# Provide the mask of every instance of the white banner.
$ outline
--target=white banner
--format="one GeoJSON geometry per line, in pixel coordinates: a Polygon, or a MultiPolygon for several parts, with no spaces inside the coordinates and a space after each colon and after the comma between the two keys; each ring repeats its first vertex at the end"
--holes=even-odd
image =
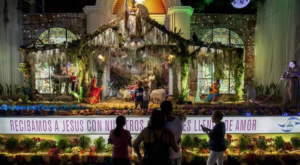
{"type": "MultiPolygon", "coordinates": [[[[0,117],[0,134],[109,134],[110,130],[115,129],[115,120],[116,116],[103,116],[99,117],[0,117]]],[[[222,120],[226,125],[226,133],[247,133],[251,134],[266,133],[300,133],[300,117],[287,117],[283,116],[277,117],[244,117],[239,116],[235,117],[226,117],[222,120]]],[[[184,126],[183,134],[202,134],[201,125],[212,129],[214,125],[211,120],[211,117],[204,117],[200,116],[196,117],[192,116],[188,116],[184,126]]],[[[129,130],[133,134],[138,134],[146,127],[149,121],[149,117],[145,116],[140,117],[136,116],[127,116],[125,129],[129,130]]]]}

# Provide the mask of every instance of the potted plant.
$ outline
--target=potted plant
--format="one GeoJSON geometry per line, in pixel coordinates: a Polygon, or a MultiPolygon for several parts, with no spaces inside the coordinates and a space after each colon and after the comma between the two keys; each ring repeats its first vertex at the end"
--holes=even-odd
{"type": "Polygon", "coordinates": [[[51,147],[52,149],[53,145],[53,144],[51,140],[48,140],[44,139],[40,141],[38,147],[39,145],[39,151],[43,152],[42,155],[43,162],[44,160],[46,163],[50,162],[50,155],[49,157],[48,153],[51,147]]]}
{"type": "Polygon", "coordinates": [[[52,147],[48,153],[50,157],[51,162],[56,163],[60,162],[59,161],[59,155],[58,154],[59,152],[57,147],[53,147],[53,149],[52,147]]]}
{"type": "Polygon", "coordinates": [[[299,137],[291,137],[291,141],[290,139],[291,144],[294,149],[294,151],[292,151],[292,156],[295,161],[297,161],[299,158],[299,154],[295,154],[295,152],[300,151],[298,150],[300,146],[300,144],[299,137]]]}
{"type": "Polygon", "coordinates": [[[0,152],[3,152],[4,151],[5,143],[7,139],[1,136],[0,137],[0,152]]]}
{"type": "Polygon", "coordinates": [[[90,147],[91,139],[91,138],[84,135],[83,135],[79,137],[79,146],[84,150],[88,149],[90,147]]]}
{"type": "MultiPolygon", "coordinates": [[[[58,143],[58,148],[61,153],[64,153],[65,152],[67,148],[69,148],[71,144],[69,143],[71,143],[69,139],[65,138],[63,138],[59,140],[58,143]]],[[[60,158],[62,163],[67,162],[69,159],[68,155],[66,154],[60,154],[60,158]]]]}
{"type": "MultiPolygon", "coordinates": [[[[283,136],[276,136],[274,140],[275,149],[277,150],[277,153],[282,152],[284,151],[286,146],[285,142],[282,137],[283,136]]],[[[278,154],[274,155],[274,158],[278,160],[279,162],[282,158],[282,156],[278,154]]]]}
{"type": "Polygon", "coordinates": [[[245,151],[247,150],[247,146],[250,144],[250,140],[246,135],[242,134],[238,139],[238,143],[239,153],[240,154],[237,160],[240,161],[241,161],[246,158],[245,155],[245,151]]]}
{"type": "Polygon", "coordinates": [[[192,151],[190,150],[195,146],[194,142],[191,137],[190,135],[187,135],[183,138],[182,143],[183,144],[181,144],[184,149],[183,148],[184,152],[185,160],[187,163],[190,163],[192,159],[192,154],[188,151],[192,151]]]}
{"type": "Polygon", "coordinates": [[[261,161],[263,161],[265,158],[265,150],[266,150],[268,146],[267,147],[267,142],[265,138],[259,138],[256,143],[257,150],[258,149],[260,150],[256,151],[258,160],[261,161]]]}
{"type": "Polygon", "coordinates": [[[98,162],[103,163],[104,161],[104,155],[102,153],[105,151],[106,145],[105,139],[102,137],[100,137],[94,140],[94,144],[96,149],[96,153],[98,153],[97,158],[98,162]]]}
{"type": "Polygon", "coordinates": [[[77,147],[79,146],[75,147],[74,147],[71,149],[72,153],[72,158],[71,158],[73,163],[78,163],[80,158],[79,155],[82,149],[80,148],[82,147],[77,147]]]}
{"type": "Polygon", "coordinates": [[[11,138],[8,138],[4,145],[5,145],[5,149],[10,153],[14,153],[18,151],[19,144],[19,140],[14,137],[9,137],[11,138]]]}
{"type": "Polygon", "coordinates": [[[36,140],[35,142],[32,138],[24,137],[20,142],[20,143],[23,147],[23,149],[27,154],[30,150],[30,149],[34,148],[36,145],[36,140]]]}

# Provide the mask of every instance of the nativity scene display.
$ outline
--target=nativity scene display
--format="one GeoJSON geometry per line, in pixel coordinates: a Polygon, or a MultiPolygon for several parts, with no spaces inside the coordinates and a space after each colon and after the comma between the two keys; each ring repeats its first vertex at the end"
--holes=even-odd
{"type": "MultiPolygon", "coordinates": [[[[140,95],[137,90],[141,88],[149,90],[150,103],[158,104],[171,96],[179,102],[193,101],[207,102],[216,101],[219,94],[230,94],[238,101],[242,96],[242,89],[244,69],[243,64],[244,53],[242,48],[224,45],[220,42],[204,42],[194,37],[190,40],[182,38],[180,30],[173,32],[149,17],[148,8],[134,0],[125,0],[124,5],[120,9],[115,20],[101,26],[92,33],[80,38],[72,35],[72,39],[67,39],[63,42],[58,43],[52,42],[42,43],[21,49],[25,60],[20,69],[25,76],[24,87],[30,91],[36,91],[27,94],[30,99],[40,101],[50,101],[84,102],[90,104],[104,103],[116,101],[135,103],[140,95]],[[198,84],[193,92],[190,87],[192,78],[198,84]]],[[[39,37],[40,42],[46,40],[39,37]]]]}

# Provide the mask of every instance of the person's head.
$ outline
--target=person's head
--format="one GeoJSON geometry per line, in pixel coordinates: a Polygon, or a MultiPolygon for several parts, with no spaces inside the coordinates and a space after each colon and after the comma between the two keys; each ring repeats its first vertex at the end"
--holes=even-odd
{"type": "Polygon", "coordinates": [[[164,115],[168,115],[172,113],[173,109],[172,103],[169,101],[163,101],[160,105],[161,110],[166,114],[164,115]]]}
{"type": "Polygon", "coordinates": [[[220,79],[219,81],[218,79],[214,81],[214,83],[219,84],[220,79]]]}
{"type": "Polygon", "coordinates": [[[291,68],[295,68],[296,66],[296,61],[290,61],[289,66],[291,68]]]}
{"type": "Polygon", "coordinates": [[[149,88],[148,84],[147,86],[146,84],[144,87],[145,90],[148,90],[149,88]]]}
{"type": "Polygon", "coordinates": [[[150,118],[150,127],[154,129],[161,129],[165,128],[165,115],[163,111],[159,110],[154,110],[151,115],[150,118]]]}
{"type": "Polygon", "coordinates": [[[116,127],[114,131],[114,136],[116,137],[120,137],[121,135],[121,131],[124,126],[125,126],[126,122],[126,118],[123,116],[121,115],[117,117],[116,120],[116,127]]]}
{"type": "Polygon", "coordinates": [[[148,71],[148,75],[150,76],[153,75],[153,71],[148,71]]]}
{"type": "Polygon", "coordinates": [[[131,0],[132,5],[135,6],[136,2],[136,0],[131,0]]]}
{"type": "Polygon", "coordinates": [[[137,85],[138,85],[139,88],[143,87],[142,86],[142,82],[140,80],[137,85]]]}
{"type": "Polygon", "coordinates": [[[215,123],[221,123],[219,122],[223,119],[224,113],[218,110],[215,110],[212,115],[212,122],[215,123]]]}

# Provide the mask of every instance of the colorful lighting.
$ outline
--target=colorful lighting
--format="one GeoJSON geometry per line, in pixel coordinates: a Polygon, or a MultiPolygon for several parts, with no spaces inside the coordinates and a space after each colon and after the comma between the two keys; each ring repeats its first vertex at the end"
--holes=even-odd
{"type": "Polygon", "coordinates": [[[136,3],[139,4],[143,4],[144,2],[144,0],[136,0],[136,3]]]}

